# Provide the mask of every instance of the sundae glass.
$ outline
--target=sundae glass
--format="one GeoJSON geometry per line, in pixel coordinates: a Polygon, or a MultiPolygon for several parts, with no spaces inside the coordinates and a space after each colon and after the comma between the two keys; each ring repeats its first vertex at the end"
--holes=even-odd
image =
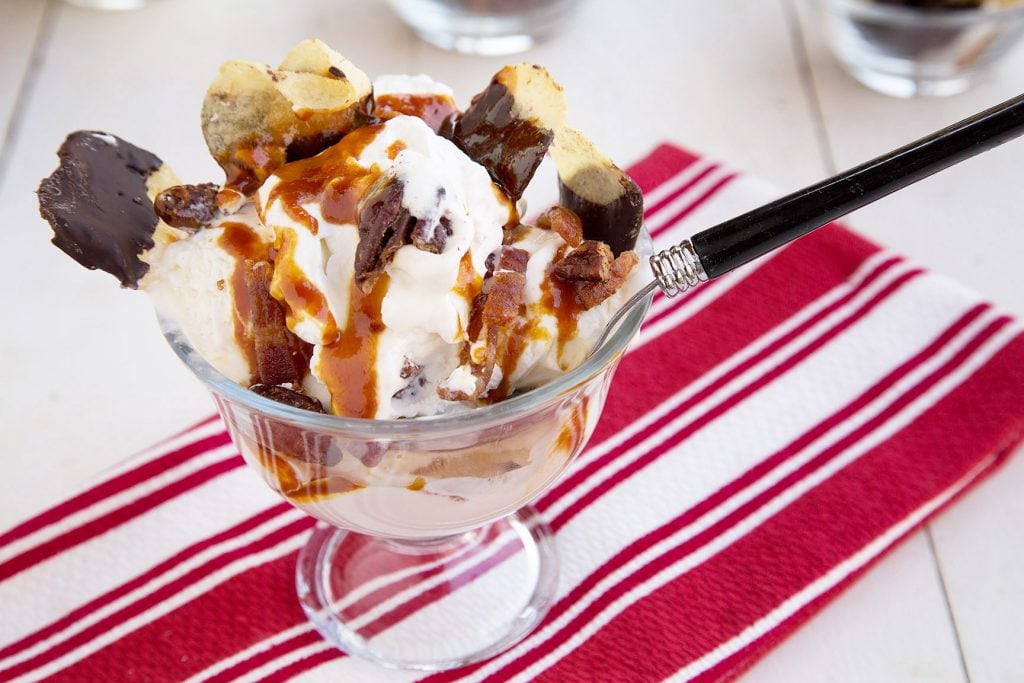
{"type": "Polygon", "coordinates": [[[461,111],[448,87],[422,74],[370,77],[319,40],[305,40],[276,67],[236,59],[223,65],[206,93],[200,118],[208,148],[225,173],[225,183],[183,184],[159,157],[107,132],[77,131],[59,149],[60,165],[38,188],[41,213],[55,231],[54,243],[83,266],[112,273],[125,286],[148,293],[171,347],[212,393],[225,426],[245,459],[279,495],[320,522],[299,558],[296,589],[305,612],[324,638],[351,654],[392,667],[438,671],[495,655],[525,635],[543,616],[556,590],[558,571],[550,531],[529,504],[547,489],[583,448],[601,414],[614,368],[642,322],[646,307],[632,306],[609,336],[604,333],[628,301],[640,300],[651,270],[635,249],[642,230],[643,200],[638,186],[579,131],[568,126],[564,91],[542,66],[508,65],[461,111]],[[522,197],[539,164],[550,156],[558,172],[559,203],[528,222],[522,197]]]}
{"type": "Polygon", "coordinates": [[[162,320],[164,334],[180,358],[208,388],[239,452],[277,493],[320,521],[299,557],[295,584],[304,611],[323,637],[349,654],[391,667],[430,670],[454,668],[498,654],[528,634],[546,613],[558,585],[558,559],[550,529],[530,503],[546,491],[586,444],[600,416],[616,366],[646,314],[646,306],[636,306],[617,329],[582,365],[542,387],[466,413],[409,420],[368,420],[317,414],[267,399],[224,377],[198,354],[171,321],[162,320]]]}

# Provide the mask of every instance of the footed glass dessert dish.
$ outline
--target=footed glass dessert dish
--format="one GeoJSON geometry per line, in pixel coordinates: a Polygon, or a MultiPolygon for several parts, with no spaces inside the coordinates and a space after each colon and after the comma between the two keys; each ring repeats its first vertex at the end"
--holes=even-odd
{"type": "Polygon", "coordinates": [[[630,340],[636,335],[648,307],[634,306],[617,329],[581,366],[538,388],[471,411],[416,419],[370,420],[320,414],[272,401],[224,377],[197,353],[171,320],[161,319],[163,333],[177,354],[211,392],[226,426],[244,459],[285,499],[320,521],[299,557],[296,580],[300,604],[323,637],[347,653],[389,667],[431,671],[454,668],[498,654],[528,634],[545,615],[557,588],[558,560],[550,530],[529,503],[546,491],[587,443],[603,408],[613,373],[630,340]]]}

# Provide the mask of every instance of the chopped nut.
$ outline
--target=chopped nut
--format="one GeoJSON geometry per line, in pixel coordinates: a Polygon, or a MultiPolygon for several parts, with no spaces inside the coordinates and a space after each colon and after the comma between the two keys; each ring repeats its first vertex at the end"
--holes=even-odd
{"type": "Polygon", "coordinates": [[[564,281],[602,282],[610,277],[613,258],[611,250],[605,243],[592,240],[586,240],[570,252],[554,265],[553,274],[564,281]]]}
{"type": "Polygon", "coordinates": [[[402,206],[404,187],[400,182],[392,178],[385,181],[370,191],[358,214],[359,241],[355,256],[355,280],[365,293],[372,291],[375,282],[399,248],[410,241],[410,234],[415,221],[402,206]]]}
{"type": "Polygon", "coordinates": [[[443,251],[448,239],[452,234],[451,219],[443,214],[438,220],[431,220],[417,219],[412,229],[412,244],[422,251],[438,254],[443,251]]]}
{"type": "Polygon", "coordinates": [[[418,364],[414,362],[407,357],[403,358],[403,364],[399,376],[403,379],[408,379],[416,375],[421,371],[422,367],[418,364]]]}
{"type": "Polygon", "coordinates": [[[248,388],[259,395],[274,401],[297,408],[323,414],[327,413],[319,401],[300,392],[281,386],[257,383],[248,388]]]}
{"type": "Polygon", "coordinates": [[[598,282],[586,282],[578,290],[578,296],[585,309],[589,309],[598,305],[616,293],[622,286],[634,267],[639,263],[639,259],[634,251],[624,251],[612,262],[608,279],[598,282]]]}
{"type": "Polygon", "coordinates": [[[554,206],[549,209],[538,218],[537,227],[554,230],[569,244],[574,247],[579,246],[583,239],[583,225],[578,215],[568,208],[560,206],[554,206]]]}
{"type": "MultiPolygon", "coordinates": [[[[369,293],[377,279],[401,247],[410,243],[421,250],[436,254],[442,252],[452,231],[450,217],[443,215],[429,219],[423,219],[412,216],[402,204],[405,186],[397,178],[387,178],[380,181],[369,190],[363,201],[357,217],[360,240],[355,253],[355,279],[364,292],[369,293]]],[[[439,205],[445,194],[443,188],[438,190],[437,198],[439,205]]]]}
{"type": "Polygon", "coordinates": [[[500,255],[497,265],[497,270],[502,271],[509,271],[517,273],[525,273],[530,255],[526,250],[508,246],[504,246],[500,248],[500,255]]]}
{"type": "Polygon", "coordinates": [[[219,189],[214,183],[205,183],[197,185],[180,185],[167,188],[155,196],[154,207],[161,220],[174,227],[195,230],[211,223],[219,211],[217,201],[219,189]]]}

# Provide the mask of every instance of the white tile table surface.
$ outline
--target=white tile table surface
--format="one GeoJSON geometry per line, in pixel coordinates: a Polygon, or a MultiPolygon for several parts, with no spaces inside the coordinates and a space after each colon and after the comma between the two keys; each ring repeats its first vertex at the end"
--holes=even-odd
{"type": "MultiPolygon", "coordinates": [[[[190,182],[218,178],[198,130],[198,108],[207,82],[222,61],[237,57],[273,62],[302,37],[319,36],[371,73],[427,72],[451,84],[464,101],[506,60],[451,55],[420,43],[378,2],[371,0],[155,0],[141,12],[107,13],[82,10],[55,0],[0,0],[0,214],[2,222],[0,373],[0,528],[7,527],[70,492],[103,468],[213,410],[211,402],[164,345],[144,296],[120,292],[111,277],[81,270],[49,244],[49,230],[37,215],[33,189],[56,164],[54,151],[67,132],[81,128],[107,129],[158,153],[190,182]]],[[[614,158],[627,161],[664,139],[674,139],[791,190],[1024,91],[1024,49],[1019,49],[972,92],[943,100],[894,100],[866,91],[844,75],[828,56],[812,0],[587,0],[571,28],[525,57],[546,65],[566,87],[574,120],[614,158]]],[[[907,542],[746,675],[750,681],[1024,681],[1024,462],[1019,455],[1004,470],[907,542]]],[[[977,158],[856,214],[849,222],[868,235],[972,286],[1018,316],[1024,316],[1024,213],[1024,140],[977,158]]]]}

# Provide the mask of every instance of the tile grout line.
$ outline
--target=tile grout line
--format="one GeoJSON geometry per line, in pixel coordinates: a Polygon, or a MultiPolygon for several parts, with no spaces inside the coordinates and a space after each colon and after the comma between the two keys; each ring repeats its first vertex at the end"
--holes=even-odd
{"type": "Polygon", "coordinates": [[[55,26],[59,0],[45,0],[43,12],[38,25],[38,29],[30,51],[30,57],[14,99],[14,103],[8,125],[0,143],[0,187],[3,187],[14,144],[21,129],[25,106],[34,89],[36,80],[43,63],[45,54],[49,46],[55,26]]]}
{"type": "Polygon", "coordinates": [[[817,90],[802,27],[794,4],[797,0],[781,0],[786,21],[792,43],[792,47],[803,92],[815,126],[815,134],[826,171],[830,174],[836,173],[837,169],[819,96],[817,90]]]}
{"type": "Polygon", "coordinates": [[[934,541],[930,524],[925,524],[923,530],[932,558],[943,595],[943,601],[953,632],[956,643],[959,660],[966,683],[972,683],[960,635],[943,572],[934,541]]]}

